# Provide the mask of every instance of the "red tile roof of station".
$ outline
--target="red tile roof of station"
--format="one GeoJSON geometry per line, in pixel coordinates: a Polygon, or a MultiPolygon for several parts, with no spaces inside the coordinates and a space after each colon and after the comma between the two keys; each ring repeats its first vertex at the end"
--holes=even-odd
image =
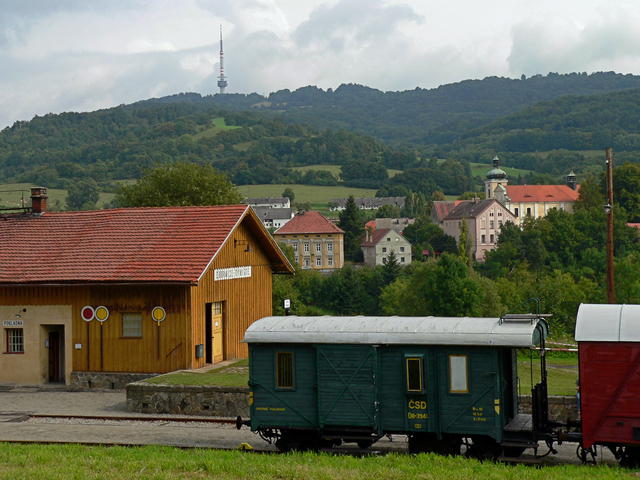
{"type": "Polygon", "coordinates": [[[275,232],[275,234],[305,234],[338,233],[343,233],[345,232],[317,211],[307,211],[298,214],[292,219],[275,232]]]}
{"type": "Polygon", "coordinates": [[[75,212],[47,212],[39,217],[28,214],[0,216],[0,283],[7,284],[42,283],[136,283],[140,282],[195,283],[205,271],[232,231],[247,214],[250,207],[243,205],[191,207],[133,208],[75,212]]]}
{"type": "Polygon", "coordinates": [[[517,202],[527,203],[528,202],[575,202],[579,196],[579,189],[574,190],[566,185],[507,185],[506,188],[508,196],[512,203],[517,202]]]}

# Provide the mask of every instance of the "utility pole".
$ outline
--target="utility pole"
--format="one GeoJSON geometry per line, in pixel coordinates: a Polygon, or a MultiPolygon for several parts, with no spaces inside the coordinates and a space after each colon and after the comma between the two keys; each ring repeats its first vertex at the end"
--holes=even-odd
{"type": "Polygon", "coordinates": [[[614,242],[613,237],[614,233],[613,208],[613,149],[609,147],[605,149],[606,155],[607,177],[607,203],[604,208],[607,215],[607,285],[608,303],[612,304],[616,303],[614,272],[614,242]]]}

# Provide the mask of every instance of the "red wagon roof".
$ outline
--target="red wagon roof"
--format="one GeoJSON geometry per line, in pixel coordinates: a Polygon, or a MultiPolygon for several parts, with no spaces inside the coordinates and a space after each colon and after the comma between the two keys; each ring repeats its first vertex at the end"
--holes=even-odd
{"type": "MultiPolygon", "coordinates": [[[[4,284],[113,282],[118,283],[139,282],[194,283],[198,281],[233,230],[247,216],[255,216],[245,204],[226,206],[135,208],[74,212],[47,212],[40,216],[25,214],[0,217],[0,283],[4,284]]],[[[291,267],[269,235],[264,231],[264,239],[273,262],[273,269],[279,271],[291,271],[291,267]]],[[[254,219],[257,226],[260,220],[254,219]]]]}

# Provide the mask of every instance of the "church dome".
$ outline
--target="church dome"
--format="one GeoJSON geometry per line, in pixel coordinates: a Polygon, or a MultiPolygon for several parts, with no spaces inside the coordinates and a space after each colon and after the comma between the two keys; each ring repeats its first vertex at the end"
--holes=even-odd
{"type": "Polygon", "coordinates": [[[487,179],[507,179],[507,173],[503,170],[499,168],[499,157],[495,156],[493,159],[493,168],[489,171],[488,171],[486,175],[487,179]]]}

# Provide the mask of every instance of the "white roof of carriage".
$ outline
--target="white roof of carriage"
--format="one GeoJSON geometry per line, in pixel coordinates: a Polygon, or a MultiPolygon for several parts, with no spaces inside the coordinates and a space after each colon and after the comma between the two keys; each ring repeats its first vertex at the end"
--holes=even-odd
{"type": "Polygon", "coordinates": [[[539,335],[535,335],[536,325],[540,322],[544,327],[545,337],[547,332],[546,322],[539,317],[529,317],[502,321],[498,318],[442,317],[400,317],[396,316],[384,317],[362,316],[341,317],[333,316],[301,317],[297,316],[272,316],[256,321],[247,330],[243,341],[249,343],[295,343],[390,344],[454,345],[530,347],[537,343],[539,335]]]}
{"type": "Polygon", "coordinates": [[[581,304],[578,310],[575,335],[576,341],[621,342],[640,342],[640,305],[608,304],[581,304]]]}

